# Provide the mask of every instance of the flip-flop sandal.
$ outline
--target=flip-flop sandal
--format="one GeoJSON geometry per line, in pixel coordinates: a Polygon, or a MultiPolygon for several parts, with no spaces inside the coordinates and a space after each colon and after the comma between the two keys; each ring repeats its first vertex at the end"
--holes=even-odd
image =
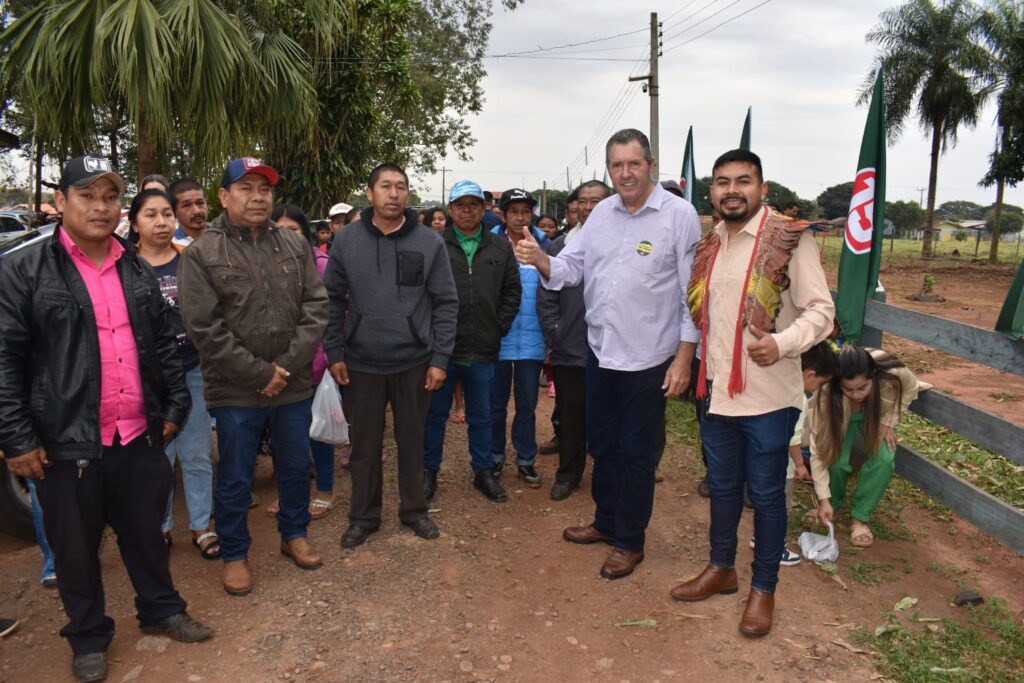
{"type": "Polygon", "coordinates": [[[219,538],[216,532],[212,531],[207,531],[199,536],[192,539],[192,542],[199,550],[203,559],[212,560],[219,558],[221,555],[221,550],[218,542],[219,538]],[[208,543],[203,546],[203,542],[209,539],[213,539],[208,543]]]}
{"type": "Polygon", "coordinates": [[[275,517],[278,512],[280,508],[278,499],[275,499],[272,503],[268,505],[265,511],[265,514],[270,517],[275,517]]]}
{"type": "Polygon", "coordinates": [[[864,525],[851,531],[850,541],[852,545],[863,548],[870,547],[873,543],[873,535],[869,527],[864,525]]]}
{"type": "Polygon", "coordinates": [[[309,505],[309,512],[312,520],[317,520],[323,518],[334,509],[334,502],[330,500],[317,498],[311,498],[309,505]]]}

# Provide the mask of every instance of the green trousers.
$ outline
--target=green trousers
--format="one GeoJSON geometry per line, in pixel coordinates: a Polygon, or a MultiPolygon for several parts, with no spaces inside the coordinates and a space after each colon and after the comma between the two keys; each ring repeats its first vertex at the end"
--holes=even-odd
{"type": "MultiPolygon", "coordinates": [[[[883,440],[877,451],[869,454],[860,470],[859,477],[853,495],[851,516],[865,523],[869,522],[871,516],[883,497],[894,472],[894,453],[883,440]]],[[[851,413],[850,423],[843,442],[839,460],[829,468],[831,503],[834,510],[838,511],[845,496],[848,480],[853,471],[851,463],[851,452],[862,431],[863,413],[851,413]]]]}

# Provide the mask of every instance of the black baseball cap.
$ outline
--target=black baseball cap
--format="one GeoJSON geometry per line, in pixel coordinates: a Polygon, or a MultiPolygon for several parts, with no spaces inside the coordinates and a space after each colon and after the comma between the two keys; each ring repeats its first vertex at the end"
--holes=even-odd
{"type": "Polygon", "coordinates": [[[108,159],[99,155],[87,154],[75,158],[69,161],[62,171],[59,182],[59,188],[62,193],[66,193],[69,187],[83,189],[90,186],[101,178],[109,178],[115,185],[120,193],[125,193],[125,181],[108,159]]]}
{"type": "Polygon", "coordinates": [[[531,209],[538,203],[529,193],[521,189],[510,189],[502,193],[500,200],[500,207],[503,212],[509,204],[516,202],[524,202],[528,203],[531,209]]]}

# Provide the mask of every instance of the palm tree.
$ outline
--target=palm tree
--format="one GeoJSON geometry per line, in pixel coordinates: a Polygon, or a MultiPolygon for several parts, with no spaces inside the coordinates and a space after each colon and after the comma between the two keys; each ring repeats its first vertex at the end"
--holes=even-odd
{"type": "Polygon", "coordinates": [[[999,133],[995,150],[990,156],[990,169],[979,184],[984,187],[996,186],[996,199],[992,221],[992,234],[989,262],[995,264],[998,260],[999,237],[1005,187],[1009,185],[1013,187],[1024,178],[1024,169],[1018,145],[1013,144],[1024,134],[1024,27],[1024,4],[1018,0],[992,0],[984,14],[982,23],[985,41],[991,52],[991,74],[994,86],[998,90],[996,120],[999,133]]]}
{"type": "MultiPolygon", "coordinates": [[[[931,154],[925,234],[922,255],[926,259],[932,256],[932,237],[939,157],[941,152],[957,143],[958,130],[962,125],[973,129],[989,91],[985,74],[988,66],[988,53],[979,43],[980,32],[979,11],[968,0],[943,0],[937,4],[929,0],[910,0],[903,5],[882,11],[879,24],[865,38],[880,47],[880,59],[885,63],[887,76],[885,98],[890,143],[897,141],[912,110],[919,125],[931,133],[931,154]]],[[[861,91],[860,102],[869,101],[875,76],[873,68],[861,91]]]]}
{"type": "Polygon", "coordinates": [[[122,106],[138,137],[138,177],[156,171],[156,151],[177,138],[186,138],[195,154],[192,167],[206,170],[257,145],[257,131],[272,126],[301,126],[312,115],[316,95],[310,80],[315,58],[288,34],[299,18],[323,27],[314,43],[322,49],[334,45],[340,23],[351,16],[352,0],[308,0],[299,11],[285,3],[217,2],[210,0],[46,0],[22,15],[0,34],[2,83],[13,93],[20,106],[31,112],[36,136],[58,158],[96,147],[98,140],[97,111],[122,106]]]}

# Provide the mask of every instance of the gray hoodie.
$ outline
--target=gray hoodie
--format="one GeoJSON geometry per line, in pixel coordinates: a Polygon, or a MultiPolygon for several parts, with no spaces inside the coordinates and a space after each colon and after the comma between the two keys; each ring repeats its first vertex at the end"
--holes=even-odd
{"type": "Polygon", "coordinates": [[[374,374],[390,374],[404,371],[425,363],[442,369],[446,368],[454,346],[458,312],[458,299],[449,261],[442,238],[434,231],[418,223],[416,211],[405,209],[405,223],[395,232],[385,235],[372,224],[373,210],[369,208],[362,212],[361,219],[339,230],[330,249],[325,278],[330,304],[330,317],[323,345],[330,363],[345,361],[350,370],[374,374]]]}

